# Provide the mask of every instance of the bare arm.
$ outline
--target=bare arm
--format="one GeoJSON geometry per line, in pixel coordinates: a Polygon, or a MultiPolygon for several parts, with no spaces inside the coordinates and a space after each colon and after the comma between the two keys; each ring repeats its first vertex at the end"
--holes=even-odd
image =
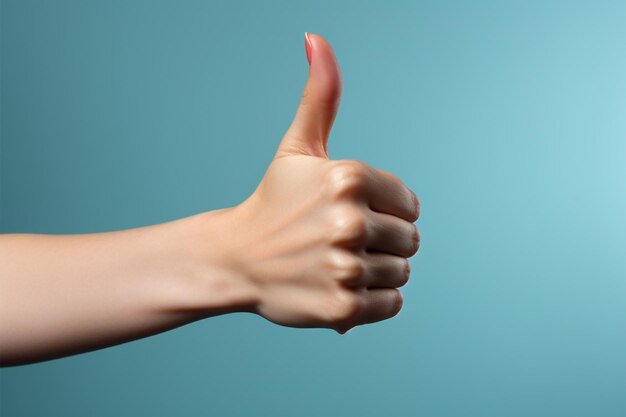
{"type": "Polygon", "coordinates": [[[254,312],[277,324],[295,327],[327,327],[342,333],[354,326],[384,320],[397,314],[403,303],[398,288],[408,282],[408,259],[418,251],[419,233],[414,224],[419,214],[419,203],[414,193],[396,176],[354,160],[328,160],[327,141],[340,98],[341,77],[333,51],[324,39],[313,34],[306,42],[311,69],[300,107],[272,162],[254,193],[239,205],[149,227],[108,233],[67,236],[35,235],[0,235],[0,362],[4,365],[27,363],[100,348],[161,332],[206,317],[236,311],[254,312]]]}
{"type": "Polygon", "coordinates": [[[221,259],[219,238],[227,226],[226,209],[159,225],[110,233],[62,236],[44,235],[0,235],[0,358],[3,365],[42,360],[95,349],[150,335],[205,317],[231,311],[246,311],[252,307],[253,300],[250,288],[241,276],[228,269],[221,259]]]}

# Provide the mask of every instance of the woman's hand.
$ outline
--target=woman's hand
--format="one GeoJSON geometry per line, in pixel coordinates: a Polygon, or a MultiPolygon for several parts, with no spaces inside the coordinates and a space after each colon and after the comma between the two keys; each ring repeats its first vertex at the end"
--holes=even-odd
{"type": "Polygon", "coordinates": [[[331,47],[323,38],[311,34],[306,38],[310,67],[309,77],[298,112],[264,177],[253,195],[231,212],[233,218],[229,222],[237,231],[230,231],[226,244],[230,251],[234,269],[240,271],[256,290],[255,311],[275,323],[297,327],[330,327],[342,333],[357,325],[387,319],[398,313],[402,305],[402,295],[396,288],[405,284],[410,276],[408,259],[418,251],[420,234],[414,224],[419,214],[419,204],[416,196],[395,175],[376,169],[358,161],[328,159],[327,140],[339,103],[341,90],[341,74],[331,47]]]}
{"type": "Polygon", "coordinates": [[[299,327],[328,327],[343,332],[356,325],[390,318],[400,310],[403,301],[397,289],[408,280],[408,258],[416,253],[420,239],[414,224],[420,210],[416,196],[395,176],[355,161],[329,161],[327,151],[327,138],[336,113],[341,89],[340,73],[332,49],[320,36],[307,37],[307,53],[311,64],[309,76],[300,107],[271,164],[254,194],[239,205],[153,226],[106,233],[67,235],[0,235],[0,365],[16,365],[88,351],[144,337],[214,315],[240,311],[255,312],[278,324],[299,327]]]}

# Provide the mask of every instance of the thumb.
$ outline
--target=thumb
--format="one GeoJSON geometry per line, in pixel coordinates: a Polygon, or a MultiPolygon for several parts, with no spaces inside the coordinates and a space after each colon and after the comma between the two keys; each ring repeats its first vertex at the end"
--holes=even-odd
{"type": "Polygon", "coordinates": [[[342,83],[340,70],[332,48],[326,40],[318,35],[305,33],[305,45],[310,68],[307,82],[305,86],[301,101],[294,119],[283,139],[276,154],[276,157],[291,155],[308,155],[328,158],[327,143],[329,134],[335,119],[341,96],[342,83]]]}

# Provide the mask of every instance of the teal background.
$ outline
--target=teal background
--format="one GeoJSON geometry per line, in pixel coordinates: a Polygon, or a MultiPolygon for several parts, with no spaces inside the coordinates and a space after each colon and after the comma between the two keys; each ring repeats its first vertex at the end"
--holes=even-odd
{"type": "Polygon", "coordinates": [[[342,337],[328,330],[298,330],[279,327],[247,313],[217,317],[150,338],[83,355],[1,371],[1,416],[373,416],[588,416],[625,416],[626,303],[626,3],[622,1],[470,1],[466,2],[116,1],[1,1],[1,231],[6,232],[83,233],[148,225],[239,203],[255,189],[295,111],[307,73],[302,32],[322,33],[334,46],[344,73],[344,98],[330,143],[331,157],[358,159],[400,175],[422,200],[422,248],[412,262],[412,281],[404,288],[405,308],[395,319],[354,330],[342,337]]]}

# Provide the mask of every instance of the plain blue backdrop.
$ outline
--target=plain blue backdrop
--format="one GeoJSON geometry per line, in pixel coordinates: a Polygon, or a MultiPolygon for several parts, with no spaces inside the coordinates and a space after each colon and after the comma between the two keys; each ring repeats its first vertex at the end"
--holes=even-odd
{"type": "Polygon", "coordinates": [[[294,113],[307,75],[303,31],[323,34],[334,46],[343,71],[345,93],[329,147],[332,158],[359,159],[397,174],[422,198],[422,247],[412,262],[412,281],[404,288],[405,308],[395,319],[357,329],[342,337],[329,330],[296,330],[273,325],[256,316],[244,314],[217,317],[150,338],[83,355],[1,371],[1,416],[359,416],[613,417],[625,415],[626,172],[626,3],[622,1],[416,1],[412,2],[248,1],[114,1],[1,1],[1,228],[2,232],[76,233],[106,231],[152,224],[239,203],[255,189],[294,113]]]}

